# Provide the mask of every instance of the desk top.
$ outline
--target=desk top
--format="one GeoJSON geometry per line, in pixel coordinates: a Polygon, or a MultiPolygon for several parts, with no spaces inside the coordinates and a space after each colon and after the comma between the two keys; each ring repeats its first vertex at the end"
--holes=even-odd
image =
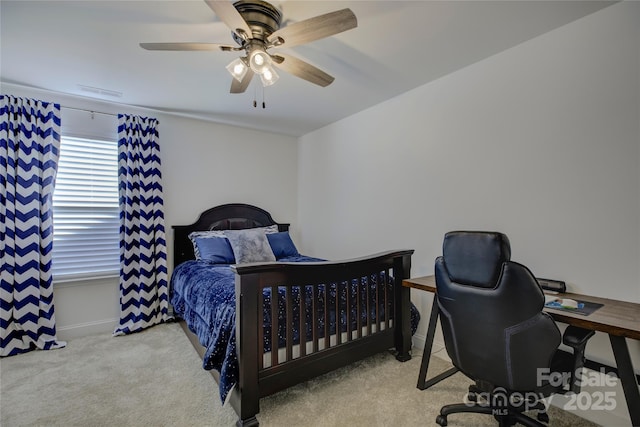
{"type": "MultiPolygon", "coordinates": [[[[558,310],[545,307],[544,311],[549,314],[557,321],[584,328],[607,333],[611,335],[621,336],[633,339],[640,340],[640,304],[586,295],[571,293],[558,294],[558,297],[603,304],[603,306],[590,315],[586,316],[571,312],[567,310],[558,310]]],[[[425,276],[403,280],[403,286],[434,293],[436,292],[435,276],[425,276]]]]}

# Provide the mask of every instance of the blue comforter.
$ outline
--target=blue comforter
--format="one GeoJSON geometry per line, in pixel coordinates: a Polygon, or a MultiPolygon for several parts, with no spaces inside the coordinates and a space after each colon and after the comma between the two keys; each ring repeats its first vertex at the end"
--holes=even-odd
{"type": "MultiPolygon", "coordinates": [[[[229,266],[224,264],[212,264],[202,261],[187,261],[176,267],[171,278],[171,303],[176,314],[185,320],[190,330],[198,336],[200,342],[206,349],[202,367],[207,370],[214,369],[220,373],[219,387],[221,400],[225,401],[229,392],[238,381],[238,363],[236,354],[235,305],[235,276],[229,266]]],[[[271,335],[270,314],[271,289],[264,289],[264,351],[271,351],[271,335]]],[[[346,286],[329,285],[326,298],[330,308],[335,306],[336,295],[344,302],[346,298],[346,286]]],[[[284,310],[280,310],[278,325],[279,347],[286,345],[284,326],[284,310]]],[[[295,287],[291,289],[294,302],[294,324],[297,325],[300,314],[298,306],[300,287],[295,287]]],[[[317,303],[319,323],[323,326],[317,330],[321,338],[324,334],[324,300],[317,303]]],[[[282,262],[309,262],[322,260],[304,256],[281,258],[282,262]]],[[[419,318],[416,308],[412,305],[411,310],[412,334],[416,330],[419,318]]],[[[335,312],[331,312],[328,318],[330,335],[335,333],[336,326],[335,312]]],[[[342,309],[339,315],[341,319],[337,324],[341,326],[342,332],[346,332],[346,313],[342,309]]],[[[301,342],[297,326],[293,332],[293,344],[301,342]]],[[[281,293],[278,303],[279,308],[284,306],[284,288],[279,288],[281,293]]],[[[375,304],[371,304],[371,320],[375,321],[376,312],[375,304]]],[[[306,292],[307,307],[311,307],[311,292],[306,292]]],[[[385,317],[383,304],[377,312],[381,319],[385,317]]],[[[355,330],[357,321],[352,314],[351,330],[355,330]]],[[[311,340],[311,328],[307,327],[306,341],[311,340]]],[[[308,325],[311,315],[310,309],[305,315],[308,325]]],[[[376,276],[368,279],[375,282],[376,276]]],[[[376,283],[371,283],[374,290],[376,283]]],[[[351,312],[355,313],[355,305],[351,312]]],[[[366,305],[366,300],[360,301],[366,305]]]]}

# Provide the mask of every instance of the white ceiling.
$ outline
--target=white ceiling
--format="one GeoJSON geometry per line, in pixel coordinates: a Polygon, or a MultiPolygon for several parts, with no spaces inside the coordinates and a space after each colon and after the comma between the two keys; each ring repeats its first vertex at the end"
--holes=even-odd
{"type": "Polygon", "coordinates": [[[22,1],[2,0],[0,4],[1,32],[0,70],[2,82],[16,84],[205,118],[218,122],[298,136],[343,118],[594,12],[613,3],[609,1],[303,1],[284,0],[271,2],[283,10],[284,25],[347,7],[358,17],[358,28],[334,36],[285,50],[333,75],[336,80],[324,89],[281,71],[279,82],[263,91],[267,109],[262,109],[263,90],[256,77],[244,94],[229,94],[230,76],[224,68],[238,53],[212,51],[194,52],[146,51],[139,47],[138,42],[212,42],[233,44],[229,30],[202,0],[150,1],[22,1]],[[122,97],[106,96],[83,91],[80,85],[120,92],[122,97]],[[258,99],[258,108],[253,107],[254,98],[258,99]]]}

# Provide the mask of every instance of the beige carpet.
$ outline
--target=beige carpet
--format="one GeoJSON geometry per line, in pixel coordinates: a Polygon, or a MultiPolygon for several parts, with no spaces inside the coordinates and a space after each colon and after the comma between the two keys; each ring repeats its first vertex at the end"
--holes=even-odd
{"type": "MultiPolygon", "coordinates": [[[[202,370],[200,360],[178,324],[168,324],[154,327],[141,333],[115,338],[108,335],[93,336],[71,340],[65,349],[33,352],[0,360],[0,423],[3,427],[34,426],[232,426],[237,419],[232,407],[220,405],[217,386],[209,373],[202,370]]],[[[420,363],[420,354],[407,363],[399,363],[391,355],[383,353],[316,379],[263,399],[258,419],[262,426],[394,426],[435,425],[435,418],[442,404],[460,402],[470,382],[459,373],[424,392],[415,387],[420,363]]],[[[461,414],[449,416],[449,426],[492,426],[496,424],[491,416],[461,414]]],[[[551,426],[589,426],[594,425],[575,416],[551,407],[551,426]]],[[[429,376],[447,369],[449,365],[440,359],[432,358],[429,376]]]]}

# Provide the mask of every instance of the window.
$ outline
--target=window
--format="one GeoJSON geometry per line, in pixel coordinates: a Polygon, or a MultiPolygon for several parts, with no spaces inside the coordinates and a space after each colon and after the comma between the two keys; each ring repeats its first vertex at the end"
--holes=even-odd
{"type": "Polygon", "coordinates": [[[56,183],[53,197],[54,233],[52,268],[54,281],[99,277],[117,275],[119,271],[119,215],[118,192],[118,152],[117,141],[66,137],[62,136],[56,183]]]}

